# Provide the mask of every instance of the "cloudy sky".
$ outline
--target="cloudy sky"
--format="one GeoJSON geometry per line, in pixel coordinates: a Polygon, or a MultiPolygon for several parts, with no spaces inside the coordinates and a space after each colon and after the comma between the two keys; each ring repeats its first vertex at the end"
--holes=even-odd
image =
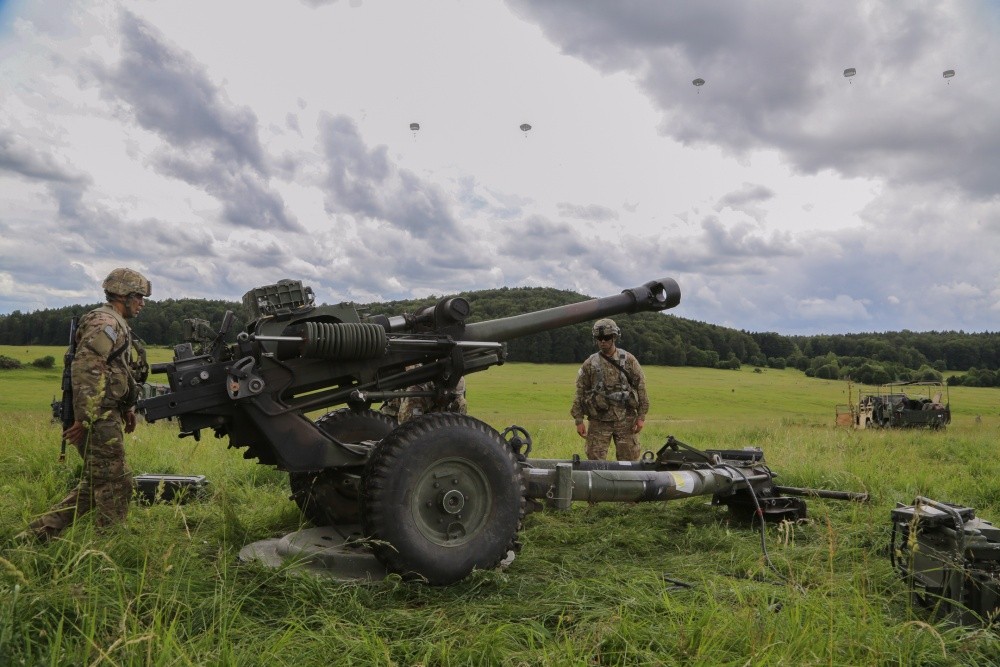
{"type": "Polygon", "coordinates": [[[684,294],[676,315],[740,329],[800,333],[1000,329],[1000,4],[989,0],[941,2],[755,0],[694,2],[566,0],[334,0],[229,1],[0,0],[0,314],[96,301],[104,275],[118,265],[137,267],[154,281],[154,298],[240,298],[245,291],[286,277],[304,280],[323,302],[397,299],[503,286],[549,286],[601,297],[658,277],[675,277],[684,294]]]}

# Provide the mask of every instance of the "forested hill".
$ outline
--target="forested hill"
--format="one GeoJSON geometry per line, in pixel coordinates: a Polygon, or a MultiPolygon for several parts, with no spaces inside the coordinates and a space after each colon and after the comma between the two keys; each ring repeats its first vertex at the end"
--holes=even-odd
{"type": "MultiPolygon", "coordinates": [[[[969,334],[961,332],[902,332],[804,336],[785,336],[774,332],[753,333],[685,319],[666,313],[643,313],[615,317],[623,331],[621,346],[635,354],[645,364],[739,368],[743,363],[763,368],[793,366],[811,375],[828,378],[851,377],[857,381],[874,384],[896,380],[941,379],[945,370],[970,371],[963,382],[983,386],[1000,386],[1000,333],[969,334]]],[[[233,332],[244,329],[248,315],[240,303],[216,300],[170,299],[148,302],[140,317],[133,321],[135,332],[149,345],[174,345],[181,340],[184,318],[201,318],[217,326],[227,308],[236,314],[233,332]]],[[[546,288],[504,288],[461,293],[472,305],[472,321],[500,318],[588,299],[574,292],[546,288]]],[[[76,306],[0,316],[0,345],[61,345],[67,342],[68,320],[86,312],[98,304],[76,306]]],[[[509,343],[510,360],[549,363],[577,363],[594,351],[589,322],[518,339],[509,343]]],[[[436,303],[438,296],[419,300],[372,303],[363,308],[372,314],[398,314],[436,303]]]]}

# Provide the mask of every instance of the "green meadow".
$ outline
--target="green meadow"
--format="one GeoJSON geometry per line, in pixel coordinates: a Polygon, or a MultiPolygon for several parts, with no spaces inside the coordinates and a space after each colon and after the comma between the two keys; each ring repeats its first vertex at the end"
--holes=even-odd
{"type": "MultiPolygon", "coordinates": [[[[906,587],[889,563],[890,509],[919,495],[975,507],[980,518],[1000,523],[1000,389],[955,387],[949,392],[954,422],[944,431],[859,431],[835,426],[835,405],[848,403],[848,383],[808,378],[796,370],[645,367],[652,408],[643,433],[643,446],[656,451],[669,434],[698,448],[761,447],[780,484],[870,492],[868,504],[809,499],[809,518],[796,524],[768,525],[764,532],[735,521],[704,497],[670,503],[576,505],[569,511],[530,514],[521,533],[522,550],[504,570],[476,572],[452,587],[430,587],[391,576],[382,581],[346,584],[298,572],[239,562],[238,553],[248,543],[294,531],[302,525],[283,473],[245,459],[206,432],[200,441],[177,438],[174,423],[141,424],[126,442],[132,472],[204,474],[211,484],[209,497],[182,505],[133,506],[126,524],[100,534],[84,519],[53,544],[23,544],[12,537],[74,485],[80,459],[71,451],[66,464],[58,464],[59,426],[50,420],[49,403],[59,392],[63,348],[0,346],[0,354],[27,362],[52,354],[56,369],[0,370],[0,665],[709,665],[1000,665],[1000,624],[964,627],[934,621],[912,605],[906,587]]],[[[533,458],[568,458],[583,451],[569,414],[577,366],[508,364],[468,376],[469,413],[499,429],[518,424],[533,434],[533,458]]],[[[154,349],[153,361],[167,360],[170,351],[154,349]]]]}

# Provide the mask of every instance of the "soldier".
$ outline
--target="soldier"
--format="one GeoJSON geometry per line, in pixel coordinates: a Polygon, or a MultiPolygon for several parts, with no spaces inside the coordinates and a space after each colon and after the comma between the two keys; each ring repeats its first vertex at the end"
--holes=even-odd
{"type": "Polygon", "coordinates": [[[144,298],[151,295],[151,284],[143,275],[129,268],[119,268],[112,271],[103,282],[107,303],[81,317],[76,333],[77,351],[72,364],[73,405],[75,420],[62,436],[75,446],[83,459],[83,471],[78,485],[60,502],[30,524],[28,532],[43,541],[57,536],[77,518],[93,509],[97,527],[106,527],[125,519],[133,489],[133,478],[125,461],[124,434],[133,432],[136,425],[135,405],[138,398],[138,386],[130,368],[133,345],[131,330],[126,320],[137,316],[144,307],[144,298]]]}
{"type": "MultiPolygon", "coordinates": [[[[467,414],[467,402],[465,396],[465,378],[461,377],[454,390],[439,398],[431,397],[405,397],[401,401],[397,417],[398,422],[402,423],[419,415],[435,412],[455,412],[463,414],[467,414]]],[[[408,390],[425,391],[434,391],[434,382],[429,382],[409,387],[408,390]]]]}
{"type": "MultiPolygon", "coordinates": [[[[429,397],[417,397],[395,398],[385,402],[380,408],[380,412],[396,418],[399,424],[420,415],[433,412],[455,412],[467,415],[467,402],[465,396],[465,380],[464,376],[456,384],[456,388],[441,398],[429,397]]],[[[410,391],[435,391],[435,386],[432,381],[406,387],[410,391]]]]}
{"type": "Polygon", "coordinates": [[[575,398],[571,410],[578,434],[586,439],[586,453],[589,460],[606,460],[612,437],[614,439],[617,459],[621,461],[634,461],[640,458],[641,450],[638,435],[642,429],[649,405],[643,372],[635,356],[615,346],[621,331],[613,320],[604,318],[597,321],[593,327],[593,335],[599,350],[583,363],[578,373],[575,398]],[[590,425],[584,422],[585,416],[590,425]]]}

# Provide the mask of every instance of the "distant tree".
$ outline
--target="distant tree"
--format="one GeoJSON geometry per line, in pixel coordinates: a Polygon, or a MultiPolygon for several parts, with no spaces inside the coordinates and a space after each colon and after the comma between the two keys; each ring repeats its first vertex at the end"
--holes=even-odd
{"type": "Polygon", "coordinates": [[[755,340],[761,351],[767,358],[778,357],[786,358],[794,353],[798,352],[798,348],[794,341],[787,337],[773,332],[753,333],[751,337],[755,340]]]}
{"type": "Polygon", "coordinates": [[[837,355],[831,351],[823,355],[812,358],[809,362],[809,368],[813,371],[812,376],[818,376],[818,370],[824,366],[832,366],[837,372],[834,377],[839,373],[840,364],[837,355]]]}
{"type": "Polygon", "coordinates": [[[714,368],[720,369],[739,370],[741,366],[741,363],[734,353],[731,352],[729,357],[724,360],[716,361],[714,368]]]}
{"type": "Polygon", "coordinates": [[[679,335],[677,333],[664,342],[661,352],[661,363],[672,366],[684,366],[687,362],[687,352],[683,341],[679,335]]]}
{"type": "Polygon", "coordinates": [[[938,382],[943,381],[943,377],[942,373],[927,365],[923,365],[912,374],[911,377],[913,381],[929,382],[938,382]]]}
{"type": "Polygon", "coordinates": [[[719,360],[718,353],[713,350],[707,351],[692,347],[688,349],[687,353],[688,365],[690,366],[714,368],[719,360]]]}
{"type": "Polygon", "coordinates": [[[991,387],[1000,385],[1000,377],[997,372],[990,369],[978,369],[972,368],[965,376],[961,384],[964,386],[981,387],[991,387]]]}
{"type": "Polygon", "coordinates": [[[0,370],[11,370],[18,369],[22,367],[22,365],[20,361],[16,359],[2,355],[0,355],[0,370]]]}
{"type": "Polygon", "coordinates": [[[835,364],[826,364],[821,366],[814,371],[814,376],[823,379],[839,379],[839,367],[835,364]]]}
{"type": "Polygon", "coordinates": [[[954,339],[947,342],[944,347],[945,360],[949,369],[960,370],[967,370],[979,364],[979,354],[978,349],[974,343],[970,340],[964,339],[954,339]]]}
{"type": "Polygon", "coordinates": [[[805,354],[799,353],[789,356],[786,360],[786,364],[799,370],[804,372],[809,368],[810,362],[809,358],[805,354]]]}
{"type": "Polygon", "coordinates": [[[851,370],[851,379],[862,384],[873,385],[879,385],[891,382],[893,378],[883,365],[875,362],[868,362],[863,364],[859,367],[851,370]]]}
{"type": "Polygon", "coordinates": [[[55,363],[55,359],[52,355],[48,355],[43,357],[36,359],[32,361],[32,366],[38,368],[46,369],[50,369],[54,367],[55,363]]]}

